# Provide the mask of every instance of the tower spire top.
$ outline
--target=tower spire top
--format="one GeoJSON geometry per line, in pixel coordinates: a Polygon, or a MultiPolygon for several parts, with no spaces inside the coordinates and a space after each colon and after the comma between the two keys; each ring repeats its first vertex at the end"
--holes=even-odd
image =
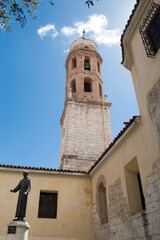
{"type": "Polygon", "coordinates": [[[83,34],[82,38],[85,39],[85,29],[83,30],[83,34]]]}

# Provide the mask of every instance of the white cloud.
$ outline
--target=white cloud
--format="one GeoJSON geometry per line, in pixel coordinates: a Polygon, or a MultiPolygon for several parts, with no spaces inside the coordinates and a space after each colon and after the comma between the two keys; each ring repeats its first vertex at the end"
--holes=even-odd
{"type": "Polygon", "coordinates": [[[90,19],[87,21],[75,22],[73,27],[69,26],[69,27],[66,26],[61,29],[61,33],[66,36],[68,37],[69,36],[78,35],[79,37],[82,36],[82,33],[85,28],[85,32],[89,34],[90,39],[92,39],[96,41],[96,42],[100,44],[104,44],[109,45],[119,43],[120,39],[120,30],[118,29],[109,30],[107,27],[108,25],[108,20],[105,15],[101,15],[95,14],[94,15],[87,17],[90,19]]]}
{"type": "Polygon", "coordinates": [[[58,36],[59,33],[57,31],[54,25],[50,24],[47,24],[47,25],[38,29],[37,32],[41,38],[42,40],[43,38],[43,37],[47,36],[47,35],[52,37],[53,40],[56,36],[58,36]]]}
{"type": "Polygon", "coordinates": [[[66,54],[68,54],[70,50],[71,49],[65,49],[64,52],[66,54]]]}

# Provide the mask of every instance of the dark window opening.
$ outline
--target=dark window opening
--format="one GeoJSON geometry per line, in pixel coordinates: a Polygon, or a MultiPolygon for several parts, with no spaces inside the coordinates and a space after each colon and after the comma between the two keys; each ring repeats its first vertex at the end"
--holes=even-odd
{"type": "Polygon", "coordinates": [[[59,194],[55,193],[50,193],[44,192],[40,192],[39,206],[38,217],[39,218],[56,218],[57,216],[57,195],[59,194]]]}
{"type": "Polygon", "coordinates": [[[72,68],[76,68],[77,63],[76,58],[73,58],[72,61],[72,68]]]}
{"type": "Polygon", "coordinates": [[[84,81],[84,91],[87,92],[92,92],[92,80],[89,78],[85,78],[84,81]]]}
{"type": "Polygon", "coordinates": [[[100,84],[99,85],[99,94],[101,98],[102,96],[102,88],[100,84]]]}
{"type": "Polygon", "coordinates": [[[72,93],[75,93],[76,91],[76,81],[74,80],[72,80],[71,85],[72,93]]]}
{"type": "Polygon", "coordinates": [[[159,49],[160,47],[160,7],[158,4],[154,3],[152,3],[152,4],[144,20],[143,19],[143,23],[141,26],[139,30],[143,43],[144,47],[146,51],[147,57],[149,57],[153,58],[159,49]]]}
{"type": "Polygon", "coordinates": [[[141,200],[142,205],[142,209],[146,209],[145,202],[145,200],[142,187],[141,178],[140,177],[140,173],[137,174],[139,188],[141,200]]]}
{"type": "Polygon", "coordinates": [[[83,47],[88,49],[90,47],[87,46],[83,47]]]}
{"type": "Polygon", "coordinates": [[[102,182],[99,186],[99,210],[101,223],[103,224],[108,222],[107,207],[106,193],[106,189],[103,185],[103,184],[102,182]]]}
{"type": "Polygon", "coordinates": [[[97,63],[97,67],[99,74],[100,72],[100,65],[98,61],[97,63]]]}
{"type": "Polygon", "coordinates": [[[86,70],[90,71],[90,58],[89,57],[85,57],[84,64],[84,70],[86,70]]]}

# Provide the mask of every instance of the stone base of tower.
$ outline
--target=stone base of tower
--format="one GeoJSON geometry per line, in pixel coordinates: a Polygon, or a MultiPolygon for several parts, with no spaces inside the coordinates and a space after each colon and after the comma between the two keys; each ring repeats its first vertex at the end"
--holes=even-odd
{"type": "Polygon", "coordinates": [[[66,102],[63,114],[61,120],[62,133],[61,136],[61,143],[60,166],[61,169],[66,169],[82,171],[88,171],[93,164],[95,163],[106,148],[108,147],[112,140],[111,128],[110,119],[110,113],[109,111],[111,104],[107,102],[102,102],[79,99],[69,98],[66,102]]]}
{"type": "Polygon", "coordinates": [[[94,159],[88,159],[80,158],[76,157],[78,156],[64,155],[62,159],[63,159],[60,166],[60,169],[66,170],[79,171],[88,171],[93,165],[96,161],[98,159],[92,160],[94,159]]]}

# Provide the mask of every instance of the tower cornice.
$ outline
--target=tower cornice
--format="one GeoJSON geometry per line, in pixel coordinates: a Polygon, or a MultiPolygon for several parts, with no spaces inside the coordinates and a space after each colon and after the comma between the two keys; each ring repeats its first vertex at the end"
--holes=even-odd
{"type": "Polygon", "coordinates": [[[64,108],[61,119],[60,118],[60,123],[62,126],[65,116],[66,112],[67,104],[71,103],[75,103],[79,104],[80,103],[88,105],[102,106],[111,108],[112,103],[106,102],[105,101],[101,102],[92,100],[85,99],[75,98],[74,97],[70,98],[68,97],[65,102],[64,107],[64,108]]]}

